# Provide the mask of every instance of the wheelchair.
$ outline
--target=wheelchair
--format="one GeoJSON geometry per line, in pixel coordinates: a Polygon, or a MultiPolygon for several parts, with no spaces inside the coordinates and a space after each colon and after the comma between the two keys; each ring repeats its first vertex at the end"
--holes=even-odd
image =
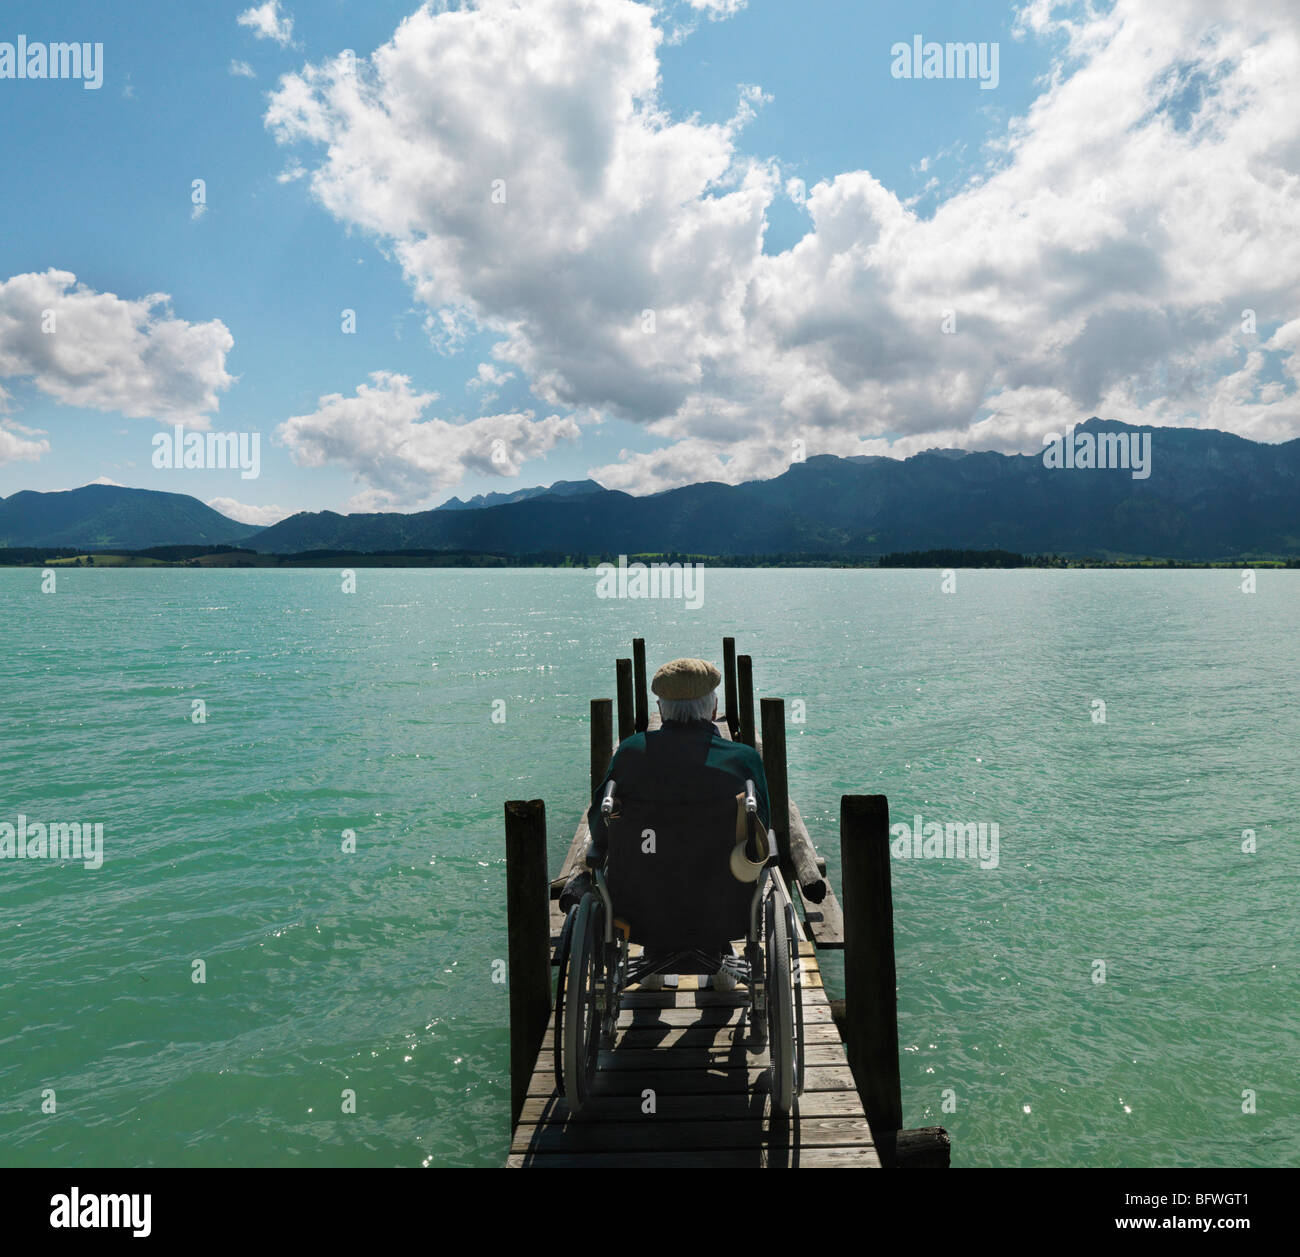
{"type": "Polygon", "coordinates": [[[613,1048],[621,1003],[626,988],[656,973],[729,973],[745,991],[746,1019],[752,1042],[768,1047],[772,1103],[781,1114],[789,1114],[803,1087],[804,1028],[798,943],[801,935],[770,836],[759,824],[754,784],[747,780],[744,795],[707,804],[674,805],[621,802],[610,780],[600,803],[608,842],[604,864],[590,841],[584,857],[594,885],[567,914],[559,944],[554,1044],[554,1075],[571,1113],[577,1114],[590,1098],[602,1048],[613,1048]],[[732,940],[745,939],[744,957],[733,954],[732,940]],[[641,944],[642,954],[631,957],[631,944],[641,944]]]}

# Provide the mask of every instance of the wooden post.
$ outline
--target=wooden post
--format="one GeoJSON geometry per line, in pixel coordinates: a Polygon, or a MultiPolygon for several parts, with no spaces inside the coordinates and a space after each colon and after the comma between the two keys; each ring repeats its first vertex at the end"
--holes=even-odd
{"type": "Polygon", "coordinates": [[[634,683],[635,691],[635,732],[645,732],[648,728],[648,699],[646,667],[645,642],[643,638],[634,638],[633,643],[634,683]]]}
{"type": "Polygon", "coordinates": [[[789,848],[798,883],[805,900],[817,904],[825,900],[828,889],[828,883],[825,876],[824,861],[820,864],[814,847],[795,801],[789,800],[789,848]]]}
{"type": "Polygon", "coordinates": [[[732,739],[739,738],[740,728],[738,709],[735,642],[734,637],[723,637],[723,675],[724,681],[725,715],[732,739]]]}
{"type": "Polygon", "coordinates": [[[896,1143],[896,1167],[901,1168],[949,1168],[951,1157],[951,1140],[946,1130],[940,1126],[910,1130],[899,1130],[896,1143]]]}
{"type": "Polygon", "coordinates": [[[539,799],[505,802],[509,1006],[511,1078],[511,1132],[517,1125],[551,1012],[550,903],[544,802],[539,799]]]}
{"type": "Polygon", "coordinates": [[[752,658],[747,655],[742,655],[737,658],[739,695],[739,740],[752,747],[756,745],[754,713],[752,670],[752,658]]]}
{"type": "Polygon", "coordinates": [[[902,1125],[901,1081],[898,1046],[896,978],[890,862],[888,802],[886,796],[845,796],[841,800],[841,851],[844,909],[844,979],[849,1064],[883,1165],[896,1165],[896,1136],[902,1125]]]}
{"type": "Polygon", "coordinates": [[[789,885],[797,880],[790,851],[789,804],[785,733],[784,700],[779,698],[763,698],[760,703],[762,730],[762,760],[767,781],[770,809],[770,828],[775,830],[781,871],[789,885]]]}
{"type": "Polygon", "coordinates": [[[612,756],[613,702],[608,699],[592,699],[590,703],[590,758],[591,792],[593,798],[604,778],[612,756]]]}
{"type": "Polygon", "coordinates": [[[631,659],[624,658],[616,661],[617,704],[618,708],[618,738],[620,742],[631,735],[635,728],[635,715],[633,695],[633,664],[631,659]]]}

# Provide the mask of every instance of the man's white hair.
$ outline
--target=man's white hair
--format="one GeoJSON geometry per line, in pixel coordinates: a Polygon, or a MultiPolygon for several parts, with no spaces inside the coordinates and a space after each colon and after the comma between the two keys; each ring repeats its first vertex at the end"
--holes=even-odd
{"type": "Polygon", "coordinates": [[[716,691],[699,698],[691,699],[670,699],[658,698],[658,702],[661,718],[664,722],[674,721],[685,722],[711,719],[716,705],[716,691]]]}

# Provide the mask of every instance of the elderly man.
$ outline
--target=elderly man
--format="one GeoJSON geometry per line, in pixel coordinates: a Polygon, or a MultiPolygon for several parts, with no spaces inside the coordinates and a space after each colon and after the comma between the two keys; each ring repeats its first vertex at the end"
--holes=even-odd
{"type": "MultiPolygon", "coordinates": [[[[754,748],[721,737],[713,722],[717,714],[716,690],[722,676],[714,665],[700,659],[680,658],[663,665],[654,676],[651,688],[657,698],[662,723],[660,729],[634,734],[620,743],[588,812],[588,824],[597,851],[606,849],[606,834],[600,804],[606,783],[613,778],[621,798],[678,804],[709,803],[743,792],[747,780],[754,781],[759,819],[765,831],[769,823],[768,791],[761,758],[754,748]]],[[[585,869],[572,876],[560,900],[566,909],[580,898],[590,881],[585,869]]],[[[734,988],[734,978],[723,972],[714,979],[719,990],[734,988]]],[[[662,985],[662,976],[656,975],[644,984],[653,989],[662,985]]]]}

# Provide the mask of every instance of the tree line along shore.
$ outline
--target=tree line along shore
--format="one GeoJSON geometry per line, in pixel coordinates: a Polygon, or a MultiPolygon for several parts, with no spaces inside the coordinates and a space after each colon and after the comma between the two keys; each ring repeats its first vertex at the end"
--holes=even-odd
{"type": "Polygon", "coordinates": [[[631,555],[539,553],[510,555],[474,551],[402,550],[375,552],[313,550],[290,554],[268,554],[229,545],[212,546],[164,546],[137,550],[66,547],[0,547],[0,566],[125,568],[130,567],[248,568],[381,567],[412,568],[506,568],[529,567],[593,569],[602,563],[631,562],[670,564],[700,563],[717,568],[1176,568],[1300,568],[1300,557],[1243,555],[1192,560],[1128,556],[1082,556],[1051,554],[1024,554],[1002,550],[969,550],[947,549],[896,552],[876,556],[824,554],[717,555],[674,553],[646,553],[631,555]]]}

